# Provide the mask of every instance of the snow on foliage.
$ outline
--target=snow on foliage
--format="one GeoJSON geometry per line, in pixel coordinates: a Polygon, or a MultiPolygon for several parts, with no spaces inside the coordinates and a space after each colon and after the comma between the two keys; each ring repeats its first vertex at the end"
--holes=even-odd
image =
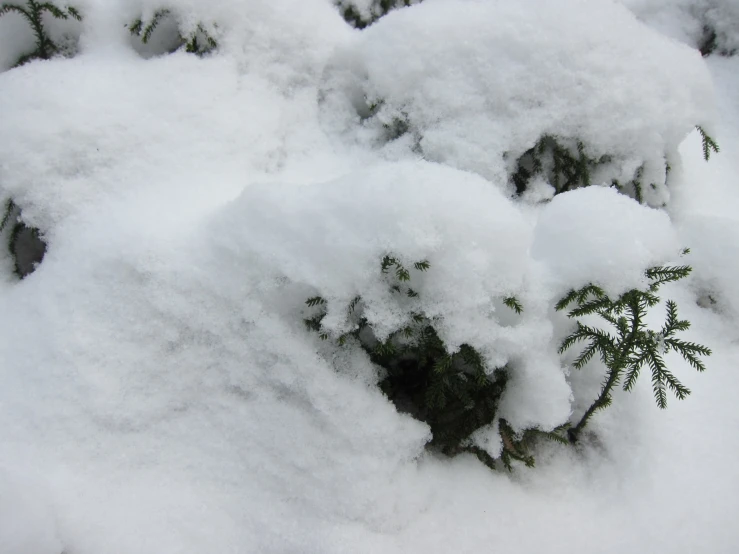
{"type": "Polygon", "coordinates": [[[699,54],[647,30],[624,8],[611,2],[576,0],[560,3],[541,1],[487,3],[474,0],[431,1],[390,13],[336,53],[329,66],[324,87],[324,116],[329,126],[364,144],[383,144],[388,156],[415,155],[479,173],[502,187],[508,186],[515,161],[545,135],[583,142],[589,158],[610,157],[610,162],[595,181],[630,181],[639,167],[644,165],[642,180],[659,188],[649,191],[649,202],[660,206],[667,199],[665,162],[675,157],[677,146],[694,126],[710,117],[711,85],[699,54]]]}
{"type": "MultiPolygon", "coordinates": [[[[676,255],[681,245],[667,216],[602,186],[555,195],[542,175],[528,193],[529,204],[512,197],[509,179],[517,159],[546,134],[582,142],[590,157],[610,156],[593,182],[631,179],[642,164],[650,203],[664,203],[665,164],[691,127],[711,117],[711,78],[699,55],[640,24],[624,7],[602,0],[498,2],[434,0],[394,11],[363,31],[352,30],[329,0],[133,0],[80,0],[81,27],[49,29],[71,36],[76,56],[34,62],[0,73],[0,201],[13,200],[26,222],[39,228],[49,248],[37,271],[20,281],[12,277],[10,255],[0,255],[0,551],[51,554],[426,552],[483,551],[493,545],[503,551],[605,551],[716,551],[739,543],[732,519],[737,510],[733,434],[715,430],[715,417],[730,428],[737,421],[731,398],[736,347],[727,341],[716,345],[718,368],[711,366],[688,403],[658,418],[651,413],[649,382],[593,422],[598,437],[576,450],[544,446],[536,474],[522,468],[515,478],[491,472],[470,455],[449,459],[425,451],[430,427],[400,411],[379,391],[380,370],[363,350],[338,348],[304,329],[305,299],[320,294],[327,302],[326,328],[343,331],[345,306],[358,292],[372,304],[368,315],[380,336],[403,322],[378,272],[381,257],[390,253],[405,261],[428,260],[430,268],[414,276],[421,306],[450,348],[471,343],[492,369],[506,365],[510,374],[497,419],[469,438],[492,457],[502,453],[501,419],[515,432],[533,428],[550,431],[584,408],[602,377],[602,365],[571,373],[557,350],[568,325],[552,308],[564,290],[593,280],[616,291],[639,284],[639,272],[676,255]],[[166,47],[202,23],[213,33],[219,48],[203,57],[166,47]],[[149,21],[166,6],[172,18],[146,50],[129,30],[136,18],[149,21]],[[684,519],[686,489],[697,516],[684,519]],[[505,304],[510,295],[522,304],[522,314],[505,304]]],[[[696,253],[696,290],[718,290],[730,307],[739,306],[726,253],[732,222],[696,222],[677,233],[696,253]]],[[[12,13],[0,18],[0,67],[9,69],[34,41],[12,13]]],[[[700,308],[689,288],[679,290],[700,341],[720,326],[714,313],[700,308]]],[[[698,188],[675,163],[684,208],[698,188]]]]}

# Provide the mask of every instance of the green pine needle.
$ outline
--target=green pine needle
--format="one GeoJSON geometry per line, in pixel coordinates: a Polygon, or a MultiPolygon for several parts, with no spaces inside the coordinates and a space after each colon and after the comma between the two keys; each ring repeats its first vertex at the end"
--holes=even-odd
{"type": "Polygon", "coordinates": [[[523,307],[519,300],[513,296],[510,296],[503,299],[505,305],[516,313],[520,315],[523,311],[523,307]]]}
{"type": "Polygon", "coordinates": [[[696,128],[700,134],[702,139],[702,145],[703,155],[705,162],[710,160],[711,153],[720,153],[720,148],[717,142],[709,135],[706,132],[701,126],[696,126],[696,128]]]}
{"type": "Polygon", "coordinates": [[[676,303],[669,299],[666,303],[665,322],[659,331],[650,330],[645,323],[648,309],[661,301],[655,293],[662,284],[679,280],[688,276],[691,271],[690,266],[659,266],[647,270],[646,275],[650,281],[646,290],[633,289],[614,299],[606,295],[602,289],[591,284],[579,290],[572,290],[557,303],[557,310],[563,310],[574,303],[575,307],[568,313],[568,317],[575,319],[575,329],[563,341],[558,352],[562,354],[580,342],[586,345],[573,362],[574,369],[583,369],[597,354],[607,369],[607,377],[600,394],[573,428],[569,430],[570,439],[574,441],[594,413],[609,406],[612,401],[612,390],[623,381],[622,388],[627,391],[632,390],[643,367],[648,367],[651,373],[654,398],[658,406],[663,409],[667,407],[667,390],[680,400],[686,398],[691,392],[668,370],[663,354],[674,350],[697,371],[705,371],[705,365],[699,357],[711,355],[711,350],[704,346],[679,339],[675,335],[690,328],[690,322],[679,318],[676,303]],[[582,323],[578,317],[597,315],[615,334],[603,329],[582,323]]]}
{"type": "Polygon", "coordinates": [[[320,305],[325,305],[327,301],[323,298],[319,296],[315,296],[308,299],[307,299],[305,303],[310,307],[312,307],[320,305]]]}

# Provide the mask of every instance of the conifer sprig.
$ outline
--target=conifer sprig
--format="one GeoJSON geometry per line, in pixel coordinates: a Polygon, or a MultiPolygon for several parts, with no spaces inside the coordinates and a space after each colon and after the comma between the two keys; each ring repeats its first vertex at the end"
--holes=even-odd
{"type": "Polygon", "coordinates": [[[8,199],[5,204],[5,208],[3,212],[2,218],[0,218],[0,232],[2,232],[10,220],[12,215],[15,211],[16,206],[12,199],[8,199]]]}
{"type": "MultiPolygon", "coordinates": [[[[202,56],[217,48],[218,44],[202,23],[198,23],[194,30],[185,37],[178,31],[178,44],[176,49],[184,47],[186,52],[202,56]]],[[[133,21],[128,27],[131,34],[141,38],[142,43],[148,44],[160,23],[170,17],[176,16],[170,10],[165,8],[155,12],[151,20],[147,24],[140,18],[133,21]]]]}
{"type": "Polygon", "coordinates": [[[49,59],[59,51],[59,46],[48,36],[43,23],[43,13],[47,12],[57,19],[66,20],[70,18],[81,21],[82,17],[79,11],[73,7],[61,8],[50,2],[38,2],[34,0],[27,0],[25,6],[16,3],[4,2],[0,4],[0,17],[11,12],[18,13],[28,22],[32,29],[36,40],[36,49],[20,58],[15,65],[15,68],[34,59],[49,59]]]}
{"type": "Polygon", "coordinates": [[[702,141],[702,145],[703,155],[705,162],[710,160],[711,153],[720,153],[720,148],[717,142],[709,135],[706,132],[701,126],[695,126],[701,136],[702,141]]]}
{"type": "MultiPolygon", "coordinates": [[[[380,383],[380,388],[400,409],[429,424],[433,436],[430,446],[450,456],[464,451],[476,454],[483,463],[494,469],[500,460],[505,467],[511,468],[513,460],[533,466],[533,457],[528,453],[527,444],[532,435],[527,431],[518,439],[505,423],[499,429],[504,442],[504,451],[499,460],[495,460],[478,448],[468,444],[468,438],[476,429],[493,423],[497,412],[498,403],[507,383],[507,371],[504,367],[489,371],[483,355],[470,344],[463,344],[455,351],[451,351],[440,337],[436,327],[437,321],[420,311],[416,302],[402,303],[402,309],[408,310],[406,322],[382,340],[378,339],[373,326],[364,315],[365,303],[358,295],[350,303],[346,311],[350,330],[338,336],[335,342],[340,346],[361,347],[369,356],[371,361],[385,370],[386,375],[380,383]]],[[[406,265],[397,257],[389,254],[381,258],[380,271],[398,301],[405,296],[415,299],[421,295],[408,286],[413,277],[409,267],[423,273],[432,266],[427,259],[406,265]]],[[[303,320],[308,330],[318,333],[321,339],[328,340],[332,334],[321,325],[327,313],[326,302],[323,296],[313,296],[304,303],[316,312],[303,320]]],[[[511,295],[502,301],[519,314],[524,307],[511,295]]]]}
{"type": "Polygon", "coordinates": [[[631,289],[615,299],[611,299],[599,286],[590,284],[578,290],[571,290],[556,306],[557,311],[566,310],[571,304],[576,306],[568,312],[568,317],[576,319],[589,315],[598,315],[606,324],[607,330],[577,321],[574,331],[563,340],[559,352],[563,353],[578,343],[586,344],[572,364],[575,369],[582,369],[597,354],[607,369],[607,376],[599,395],[574,427],[568,431],[571,442],[575,442],[593,414],[611,404],[613,389],[623,381],[623,389],[628,391],[633,388],[642,368],[647,365],[651,371],[653,393],[658,406],[663,409],[667,407],[667,390],[671,391],[677,399],[683,399],[691,393],[667,368],[663,355],[671,351],[677,352],[695,369],[702,372],[706,368],[698,356],[709,356],[712,352],[707,347],[677,338],[676,333],[688,330],[691,324],[686,320],[679,320],[676,303],[670,299],[666,303],[666,316],[664,325],[657,331],[649,329],[645,322],[648,309],[658,304],[661,300],[656,294],[661,285],[687,277],[691,270],[689,266],[661,266],[648,269],[645,273],[649,283],[645,290],[631,289]]]}
{"type": "Polygon", "coordinates": [[[510,296],[503,299],[503,303],[509,308],[519,315],[523,313],[523,306],[517,298],[513,296],[510,296]]]}

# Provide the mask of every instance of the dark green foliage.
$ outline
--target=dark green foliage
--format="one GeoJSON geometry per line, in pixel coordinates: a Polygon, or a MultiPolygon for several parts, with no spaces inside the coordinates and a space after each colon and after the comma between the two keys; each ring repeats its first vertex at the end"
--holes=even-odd
{"type": "Polygon", "coordinates": [[[29,24],[33,30],[36,42],[36,50],[23,55],[16,63],[15,68],[35,59],[49,59],[60,51],[60,47],[50,38],[44,27],[43,18],[44,12],[51,14],[54,18],[64,20],[71,18],[81,22],[82,17],[79,11],[73,7],[61,8],[50,2],[38,2],[34,0],[27,0],[25,5],[7,2],[0,3],[0,17],[8,13],[15,12],[22,16],[29,24]]]}
{"type": "MultiPolygon", "coordinates": [[[[175,50],[177,50],[184,47],[186,52],[202,56],[211,52],[217,48],[217,42],[207,31],[203,24],[199,23],[194,30],[185,36],[178,32],[177,44],[175,50]]],[[[147,24],[140,18],[131,23],[128,27],[132,35],[140,37],[143,44],[148,44],[157,28],[162,21],[175,16],[168,8],[156,11],[151,19],[147,24]]]]}
{"type": "MultiPolygon", "coordinates": [[[[407,322],[384,339],[379,339],[372,325],[364,315],[365,304],[361,296],[354,298],[347,308],[347,320],[351,325],[351,330],[335,338],[338,345],[362,348],[374,363],[384,369],[384,375],[379,384],[380,388],[400,411],[408,413],[429,425],[434,436],[428,446],[447,455],[469,452],[475,453],[486,465],[494,467],[496,461],[478,448],[467,444],[467,440],[474,431],[495,421],[498,403],[507,383],[507,369],[503,367],[489,371],[481,354],[469,344],[462,344],[457,351],[451,353],[437,332],[436,321],[424,314],[418,303],[419,294],[409,286],[412,276],[410,267],[419,272],[427,271],[431,264],[426,260],[407,265],[394,256],[386,255],[381,260],[380,269],[399,304],[407,310],[407,322]]],[[[530,435],[517,439],[504,421],[500,427],[504,442],[504,453],[501,458],[506,467],[510,467],[511,460],[518,460],[531,466],[533,459],[527,452],[530,435]]],[[[319,295],[306,299],[306,305],[316,311],[304,320],[307,328],[326,340],[333,336],[321,325],[326,313],[326,300],[319,295]]],[[[503,302],[518,313],[524,308],[515,297],[507,297],[503,302]]]]}
{"type": "MultiPolygon", "coordinates": [[[[524,153],[517,161],[511,180],[518,195],[525,193],[532,179],[539,176],[554,187],[554,194],[592,185],[592,175],[612,162],[612,158],[606,154],[597,158],[588,155],[586,147],[581,141],[546,135],[537,142],[535,146],[524,153]]],[[[630,182],[623,184],[614,179],[612,183],[617,189],[643,203],[642,167],[638,169],[630,182]]]]}
{"type": "Polygon", "coordinates": [[[544,176],[549,183],[554,187],[556,194],[577,188],[590,185],[592,172],[601,165],[610,162],[610,158],[606,156],[596,159],[589,157],[586,153],[584,144],[580,141],[572,141],[549,135],[545,135],[537,142],[535,146],[527,151],[518,159],[516,169],[511,178],[519,195],[525,192],[531,179],[536,176],[544,176]]]}
{"type": "Polygon", "coordinates": [[[700,42],[699,47],[700,52],[703,57],[707,57],[715,51],[717,47],[717,35],[715,29],[707,25],[703,26],[703,35],[700,42]]]}
{"type": "Polygon", "coordinates": [[[356,28],[362,29],[372,24],[392,10],[419,3],[423,0],[374,0],[370,10],[369,16],[361,14],[354,5],[351,0],[333,0],[346,22],[356,28]]]}
{"type": "MultiPolygon", "coordinates": [[[[592,178],[596,171],[603,169],[612,162],[612,158],[606,154],[597,158],[589,156],[585,145],[579,140],[567,139],[546,134],[537,142],[535,146],[524,153],[517,161],[515,170],[511,177],[517,193],[521,195],[526,191],[532,179],[540,176],[553,187],[556,194],[593,184],[592,178]]],[[[619,191],[635,199],[640,203],[644,202],[642,177],[644,167],[639,167],[632,180],[623,184],[614,178],[610,183],[619,191]]],[[[650,187],[655,189],[656,185],[649,183],[650,187]]]]}
{"type": "Polygon", "coordinates": [[[696,128],[700,134],[702,139],[702,144],[703,156],[705,161],[709,161],[712,152],[715,153],[719,153],[720,148],[717,142],[710,136],[709,136],[701,126],[696,126],[696,128]]]}
{"type": "Polygon", "coordinates": [[[46,245],[38,228],[27,226],[20,218],[20,209],[10,198],[5,204],[5,208],[0,219],[0,234],[10,225],[11,229],[8,235],[7,247],[14,261],[14,272],[21,279],[32,273],[43,259],[46,252],[46,245]]]}
{"type": "Polygon", "coordinates": [[[734,55],[738,52],[736,48],[727,48],[726,46],[722,46],[725,42],[726,37],[718,35],[715,28],[709,24],[704,24],[702,36],[697,46],[702,56],[706,57],[713,54],[717,54],[721,56],[729,57],[734,55]]]}
{"type": "Polygon", "coordinates": [[[10,221],[12,216],[16,211],[16,206],[12,199],[8,199],[5,203],[5,207],[2,213],[2,218],[0,218],[0,232],[2,232],[10,221]]]}
{"type": "Polygon", "coordinates": [[[654,397],[658,406],[664,409],[667,405],[667,388],[680,400],[691,393],[668,369],[662,356],[671,351],[678,352],[695,370],[704,371],[705,367],[699,356],[708,356],[712,352],[704,346],[678,339],[675,334],[690,327],[689,321],[678,319],[677,306],[671,299],[666,304],[667,311],[664,325],[658,330],[648,329],[645,321],[648,309],[659,304],[660,299],[656,294],[661,285],[679,280],[687,276],[692,271],[689,266],[664,267],[652,268],[644,272],[650,284],[643,290],[633,289],[612,300],[599,286],[590,284],[578,290],[572,290],[557,303],[556,309],[562,311],[574,304],[567,316],[577,320],[575,330],[565,338],[560,348],[561,354],[580,342],[586,345],[572,364],[575,369],[581,369],[597,355],[607,369],[607,375],[600,394],[575,426],[569,430],[570,440],[574,443],[593,414],[611,404],[613,388],[623,383],[623,389],[627,391],[632,389],[643,367],[647,366],[651,372],[654,397]],[[578,319],[590,315],[600,316],[605,328],[584,324],[578,319]]]}
{"type": "MultiPolygon", "coordinates": [[[[589,155],[585,146],[580,140],[545,135],[535,145],[518,158],[511,180],[518,196],[526,192],[533,178],[541,177],[553,187],[556,194],[593,184],[593,175],[600,171],[599,178],[603,179],[607,173],[608,165],[613,162],[612,156],[604,155],[596,158],[589,155]]],[[[644,166],[640,166],[630,181],[624,183],[612,178],[610,184],[620,192],[635,199],[640,203],[645,203],[644,193],[647,187],[656,190],[656,183],[643,183],[644,166]]],[[[719,146],[701,127],[697,127],[703,138],[703,156],[708,160],[712,151],[719,152],[719,146]]],[[[665,172],[669,176],[671,166],[665,160],[665,172]]]]}
{"type": "Polygon", "coordinates": [[[523,311],[523,306],[515,297],[511,296],[512,297],[506,297],[503,301],[505,305],[520,315],[523,311]]]}

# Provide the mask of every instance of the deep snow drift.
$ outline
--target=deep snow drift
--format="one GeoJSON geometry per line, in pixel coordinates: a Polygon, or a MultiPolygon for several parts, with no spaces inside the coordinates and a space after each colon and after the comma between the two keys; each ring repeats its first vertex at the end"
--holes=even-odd
{"type": "MultiPolygon", "coordinates": [[[[0,253],[0,552],[38,554],[257,552],[341,553],[346,552],[732,552],[738,547],[739,480],[731,462],[739,447],[733,392],[739,338],[738,231],[739,59],[708,58],[651,30],[620,5],[604,0],[501,2],[434,0],[391,14],[363,32],[352,30],[326,0],[223,0],[170,2],[181,29],[203,22],[216,31],[220,49],[212,56],[156,52],[157,41],[145,48],[123,26],[137,17],[152,18],[157,2],[79,1],[85,21],[52,27],[80,50],[73,58],[38,61],[0,73],[0,200],[14,199],[27,223],[40,228],[50,248],[36,272],[18,282],[5,246],[0,253]],[[430,429],[394,407],[376,387],[378,372],[364,353],[323,344],[302,322],[304,301],[317,293],[328,299],[328,324],[342,330],[341,308],[358,293],[371,300],[377,328],[396,328],[401,318],[378,278],[378,260],[387,253],[432,264],[418,282],[425,313],[443,315],[440,331],[448,345],[474,344],[493,368],[507,363],[513,369],[500,412],[515,428],[551,429],[584,412],[603,379],[599,362],[576,374],[556,351],[569,323],[551,308],[566,290],[595,280],[615,293],[642,284],[642,270],[659,263],[691,263],[693,277],[663,290],[693,324],[688,338],[714,349],[704,375],[672,356],[667,363],[694,394],[661,412],[654,406],[647,378],[592,421],[593,436],[577,449],[544,443],[535,468],[495,474],[470,455],[449,460],[423,451],[430,429]],[[595,155],[612,154],[611,173],[629,175],[644,163],[661,210],[642,205],[601,183],[546,200],[548,183],[524,199],[511,197],[510,163],[546,133],[584,139],[595,155]],[[694,124],[706,125],[721,143],[721,153],[704,162],[694,124]],[[393,141],[384,132],[400,116],[410,129],[393,141]],[[520,317],[501,305],[514,294],[526,308],[520,317]]],[[[12,14],[0,18],[0,63],[5,70],[34,43],[22,20],[12,14]]],[[[493,425],[472,438],[494,455],[500,440],[493,425]]]]}

